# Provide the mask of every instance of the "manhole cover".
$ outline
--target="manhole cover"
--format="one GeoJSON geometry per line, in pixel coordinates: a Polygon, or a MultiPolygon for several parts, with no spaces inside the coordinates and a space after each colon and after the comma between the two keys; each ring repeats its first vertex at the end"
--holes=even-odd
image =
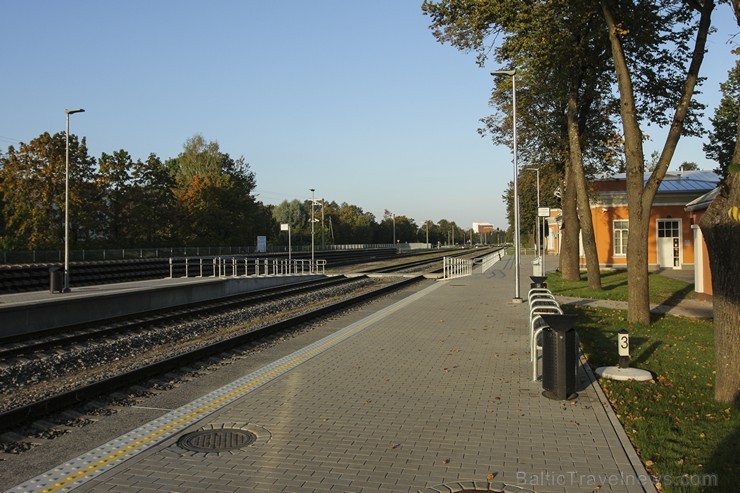
{"type": "Polygon", "coordinates": [[[257,436],[251,432],[239,429],[221,428],[223,429],[199,430],[182,436],[177,442],[179,447],[190,451],[204,453],[216,453],[239,449],[247,446],[256,441],[257,436]]]}

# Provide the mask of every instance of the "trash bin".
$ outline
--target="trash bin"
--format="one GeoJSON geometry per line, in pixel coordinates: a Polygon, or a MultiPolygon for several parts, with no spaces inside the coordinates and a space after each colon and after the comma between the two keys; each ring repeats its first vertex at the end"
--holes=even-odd
{"type": "Polygon", "coordinates": [[[536,288],[547,288],[547,283],[545,282],[547,278],[546,276],[530,276],[530,279],[534,282],[530,283],[530,287],[531,289],[536,288]]]}
{"type": "Polygon", "coordinates": [[[53,293],[57,292],[61,293],[63,290],[63,268],[56,266],[49,268],[50,278],[50,292],[53,293]]]}
{"type": "Polygon", "coordinates": [[[551,315],[543,314],[542,318],[548,326],[543,330],[542,351],[543,362],[542,375],[543,396],[551,399],[562,400],[569,400],[578,396],[575,391],[577,367],[577,340],[575,328],[575,316],[553,314],[551,315]]]}

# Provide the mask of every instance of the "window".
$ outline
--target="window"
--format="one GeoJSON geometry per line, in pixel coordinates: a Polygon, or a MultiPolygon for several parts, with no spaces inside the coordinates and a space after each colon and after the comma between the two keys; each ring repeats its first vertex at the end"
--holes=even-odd
{"type": "Polygon", "coordinates": [[[679,238],[680,220],[659,220],[657,225],[658,227],[658,238],[679,238]]]}
{"type": "Polygon", "coordinates": [[[614,242],[614,256],[626,256],[627,252],[628,228],[629,224],[629,220],[613,220],[614,242]]]}

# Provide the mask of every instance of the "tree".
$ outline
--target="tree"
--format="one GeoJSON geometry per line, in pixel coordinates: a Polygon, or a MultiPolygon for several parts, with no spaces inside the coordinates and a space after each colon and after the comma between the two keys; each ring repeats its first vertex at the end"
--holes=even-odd
{"type": "Polygon", "coordinates": [[[221,153],[217,142],[206,142],[199,134],[185,142],[183,153],[169,163],[175,170],[176,194],[181,210],[178,228],[180,238],[188,244],[204,246],[222,246],[247,242],[256,232],[254,219],[257,209],[256,202],[252,194],[255,187],[255,177],[243,157],[235,160],[225,153],[221,153]]]}
{"type": "Polygon", "coordinates": [[[364,212],[361,207],[343,202],[339,207],[336,218],[337,222],[332,224],[332,228],[334,232],[334,238],[337,243],[372,243],[374,239],[374,231],[377,226],[374,215],[368,212],[364,212]]]}
{"type": "Polygon", "coordinates": [[[133,162],[129,153],[122,149],[110,155],[103,153],[98,161],[98,169],[97,182],[101,196],[99,217],[102,225],[102,233],[111,246],[122,247],[127,245],[130,208],[133,204],[130,196],[133,162]]]}
{"type": "Polygon", "coordinates": [[[392,244],[395,235],[396,243],[403,243],[411,241],[416,237],[417,227],[413,220],[403,215],[395,215],[385,209],[383,220],[378,224],[376,238],[376,243],[383,243],[392,244]]]}
{"type": "Polygon", "coordinates": [[[696,171],[700,169],[699,165],[697,164],[698,163],[685,161],[680,166],[679,164],[678,170],[683,172],[684,171],[696,171]]]}
{"type": "Polygon", "coordinates": [[[285,200],[273,208],[272,215],[274,220],[280,223],[285,223],[289,224],[293,227],[298,227],[303,225],[306,221],[307,215],[300,201],[296,199],[289,201],[285,200]]]}
{"type": "Polygon", "coordinates": [[[737,140],[736,138],[738,123],[740,115],[740,59],[738,59],[728,75],[728,80],[720,85],[722,96],[720,104],[715,110],[714,117],[710,119],[713,128],[709,133],[709,142],[702,146],[707,157],[717,162],[719,166],[714,170],[724,179],[728,177],[728,169],[731,163],[737,140]]]}
{"type": "MultiPolygon", "coordinates": [[[[296,199],[290,201],[284,200],[272,209],[272,218],[279,224],[288,224],[290,228],[291,241],[295,241],[295,236],[307,221],[307,214],[300,201],[296,199]]],[[[287,232],[286,234],[286,241],[287,239],[287,232]]]]}
{"type": "Polygon", "coordinates": [[[692,132],[695,122],[690,113],[693,93],[698,81],[698,73],[703,59],[714,1],[708,0],[687,2],[668,0],[632,5],[618,3],[611,0],[601,0],[601,6],[608,30],[620,98],[620,112],[625,143],[627,201],[629,210],[629,241],[627,246],[628,292],[628,321],[650,324],[648,265],[647,259],[649,218],[654,197],[670,163],[681,134],[692,132]],[[666,140],[655,169],[646,181],[644,171],[643,134],[640,128],[640,121],[646,119],[659,124],[667,124],[666,112],[671,106],[675,109],[666,140]],[[692,60],[687,71],[681,67],[686,57],[692,60]],[[693,50],[689,46],[690,36],[696,34],[693,50]],[[692,16],[699,13],[698,24],[694,24],[692,16]]]}
{"type": "Polygon", "coordinates": [[[222,166],[220,149],[217,141],[207,142],[201,134],[197,134],[185,141],[184,150],[178,157],[179,172],[182,177],[186,179],[191,179],[197,176],[203,178],[216,178],[222,175],[222,166]]]}
{"type": "MultiPolygon", "coordinates": [[[[438,3],[424,2],[423,10],[432,17],[432,28],[437,39],[464,50],[476,49],[479,63],[484,61],[491,48],[485,44],[488,38],[498,34],[504,38],[494,51],[499,62],[517,67],[518,88],[516,97],[522,101],[520,106],[527,109],[518,120],[522,162],[531,164],[554,163],[569,178],[562,183],[566,232],[574,241],[566,242],[562,254],[564,278],[579,278],[578,237],[582,227],[590,287],[600,289],[600,273],[591,217],[586,177],[608,161],[606,152],[614,153],[615,131],[608,115],[613,112],[607,76],[610,66],[606,56],[607,40],[598,8],[593,2],[578,0],[540,2],[511,2],[447,0],[438,3]]],[[[490,116],[484,122],[497,143],[506,143],[512,124],[490,116]]],[[[511,114],[507,81],[499,80],[492,97],[493,102],[511,114]]]]}
{"type": "MultiPolygon", "coordinates": [[[[740,256],[737,251],[740,239],[740,114],[736,114],[734,122],[734,148],[730,159],[720,163],[724,178],[721,183],[719,193],[699,222],[708,251],[712,275],[716,371],[715,399],[740,407],[740,285],[740,256]]],[[[731,135],[727,128],[717,129],[718,124],[732,129],[733,121],[724,117],[719,119],[715,113],[713,139],[709,143],[720,144],[718,135],[731,135]]],[[[723,98],[720,107],[725,103],[725,97],[737,89],[738,62],[731,72],[727,83],[722,86],[723,98]],[[736,82],[731,82],[734,76],[736,82]]],[[[733,0],[733,6],[738,25],[740,27],[740,0],[733,0]]],[[[725,152],[717,152],[716,157],[725,160],[725,152]]],[[[723,144],[727,144],[732,140],[730,136],[723,144]]]]}
{"type": "Polygon", "coordinates": [[[170,245],[177,240],[175,236],[175,228],[177,205],[174,191],[176,183],[172,170],[165,165],[155,154],[151,153],[145,161],[137,160],[133,165],[131,176],[129,224],[127,230],[127,239],[130,244],[151,247],[156,247],[170,245]]]}
{"type": "Polygon", "coordinates": [[[404,216],[396,216],[386,210],[383,215],[383,219],[378,226],[378,234],[377,239],[378,243],[393,243],[394,230],[395,231],[396,243],[406,243],[412,241],[416,237],[416,233],[418,229],[414,220],[404,216]]]}
{"type": "MultiPolygon", "coordinates": [[[[65,182],[65,161],[66,139],[64,132],[50,135],[47,131],[27,144],[21,142],[17,151],[13,146],[9,147],[7,155],[3,158],[0,170],[0,189],[3,200],[3,213],[7,230],[13,232],[12,236],[7,236],[3,242],[8,248],[25,249],[62,248],[64,240],[65,182]]],[[[85,137],[80,141],[75,135],[69,135],[69,199],[70,245],[76,245],[78,238],[89,238],[95,226],[89,214],[91,204],[88,200],[97,194],[92,193],[94,159],[88,156],[85,137]]]]}

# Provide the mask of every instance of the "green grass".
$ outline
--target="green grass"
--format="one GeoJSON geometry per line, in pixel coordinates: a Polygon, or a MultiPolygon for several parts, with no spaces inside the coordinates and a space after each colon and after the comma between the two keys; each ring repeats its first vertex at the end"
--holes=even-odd
{"type": "MultiPolygon", "coordinates": [[[[662,490],[668,492],[735,492],[740,482],[740,413],[729,405],[714,401],[715,366],[713,325],[710,321],[668,316],[653,315],[651,326],[627,323],[625,311],[580,307],[567,307],[567,312],[579,314],[578,332],[584,352],[592,368],[615,365],[617,360],[617,332],[624,327],[630,332],[631,366],[649,370],[656,379],[649,383],[623,382],[603,379],[599,382],[649,473],[677,481],[699,479],[700,475],[716,475],[718,486],[685,486],[662,482],[662,490]]],[[[548,287],[558,295],[627,301],[627,276],[622,270],[602,273],[603,291],[588,290],[587,281],[564,281],[559,273],[548,275],[548,287]]],[[[650,280],[650,302],[672,304],[693,294],[690,284],[651,273],[650,280]]]]}
{"type": "Polygon", "coordinates": [[[617,332],[626,327],[630,334],[631,360],[632,366],[651,371],[656,379],[650,383],[599,381],[648,471],[655,474],[679,479],[685,475],[716,474],[720,487],[684,487],[666,484],[663,489],[668,492],[724,491],[735,492],[740,484],[740,413],[726,404],[715,402],[713,386],[715,377],[712,322],[667,316],[655,316],[650,327],[628,324],[625,320],[626,312],[594,308],[571,308],[572,312],[579,315],[578,333],[585,353],[592,368],[615,365],[617,332]]]}
{"type": "MultiPolygon", "coordinates": [[[[577,281],[564,280],[560,273],[549,273],[547,279],[548,287],[555,293],[565,296],[622,301],[627,301],[628,286],[627,279],[627,272],[623,270],[601,272],[602,291],[588,289],[587,275],[582,273],[582,279],[577,281]]],[[[680,280],[671,278],[652,272],[649,276],[650,290],[650,303],[674,305],[680,300],[696,298],[696,293],[692,290],[693,285],[680,280]]]]}

